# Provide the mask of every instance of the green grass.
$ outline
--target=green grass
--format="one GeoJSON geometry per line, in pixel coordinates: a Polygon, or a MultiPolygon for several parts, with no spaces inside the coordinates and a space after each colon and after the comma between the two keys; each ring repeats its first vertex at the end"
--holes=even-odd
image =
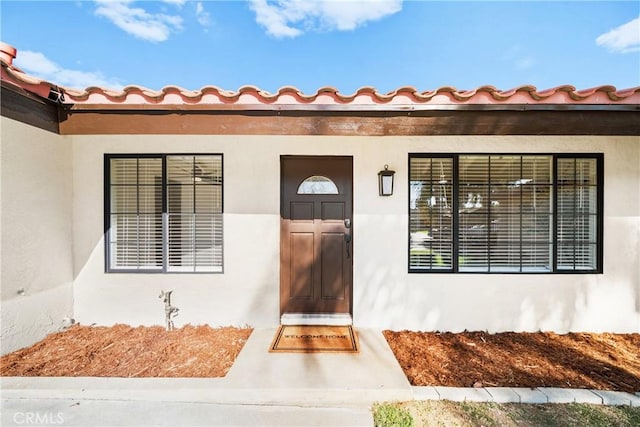
{"type": "Polygon", "coordinates": [[[405,426],[446,426],[473,427],[477,426],[524,427],[607,427],[611,426],[622,427],[640,427],[640,408],[625,406],[612,406],[585,404],[508,404],[443,401],[421,401],[380,403],[373,406],[374,425],[378,427],[405,426]]]}
{"type": "Polygon", "coordinates": [[[413,427],[413,419],[410,413],[399,405],[391,403],[375,404],[373,408],[374,427],[413,427]]]}

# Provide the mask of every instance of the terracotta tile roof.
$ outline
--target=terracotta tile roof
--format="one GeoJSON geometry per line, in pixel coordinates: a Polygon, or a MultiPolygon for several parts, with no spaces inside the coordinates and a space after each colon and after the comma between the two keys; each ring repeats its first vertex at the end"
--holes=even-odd
{"type": "Polygon", "coordinates": [[[282,87],[275,93],[270,93],[253,86],[244,86],[235,91],[224,90],[214,86],[207,86],[195,91],[169,85],[157,91],[138,86],[128,86],[120,90],[113,90],[97,87],[89,87],[83,90],[64,88],[50,82],[27,75],[11,63],[15,53],[7,52],[11,46],[0,43],[2,53],[0,57],[2,81],[47,98],[79,108],[93,106],[129,108],[136,106],[144,106],[164,108],[193,106],[219,109],[239,107],[245,108],[276,109],[287,107],[294,109],[308,107],[320,109],[352,109],[387,109],[454,108],[458,106],[498,106],[513,107],[527,105],[551,106],[592,105],[599,106],[620,105],[640,108],[640,87],[619,90],[613,86],[607,85],[581,90],[569,85],[543,90],[527,85],[504,91],[491,86],[482,86],[472,90],[461,90],[448,86],[429,91],[420,91],[410,86],[405,86],[388,93],[381,93],[372,87],[362,87],[352,94],[343,94],[333,87],[323,87],[311,94],[306,94],[291,86],[282,87]]]}
{"type": "Polygon", "coordinates": [[[195,92],[174,86],[168,86],[156,91],[137,86],[129,86],[117,91],[94,87],[79,91],[66,89],[65,94],[68,102],[75,103],[103,104],[149,104],[153,105],[200,104],[225,105],[231,104],[296,105],[414,105],[427,104],[446,105],[469,104],[564,104],[581,103],[598,104],[627,103],[640,103],[640,87],[618,91],[614,86],[605,86],[579,91],[575,87],[566,85],[551,89],[539,91],[534,86],[523,86],[507,91],[501,91],[492,86],[483,86],[473,90],[461,91],[453,87],[442,87],[432,91],[421,92],[412,87],[403,87],[388,93],[381,93],[371,87],[362,87],[353,94],[343,94],[333,87],[324,87],[311,94],[305,94],[294,87],[282,87],[275,93],[270,93],[253,86],[244,86],[235,91],[227,91],[214,86],[207,86],[195,92]]]}

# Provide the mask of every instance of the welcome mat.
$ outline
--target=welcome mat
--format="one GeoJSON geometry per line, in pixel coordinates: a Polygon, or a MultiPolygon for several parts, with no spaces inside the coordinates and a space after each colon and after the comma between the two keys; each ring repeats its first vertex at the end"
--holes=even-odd
{"type": "Polygon", "coordinates": [[[269,350],[271,352],[294,352],[301,353],[332,352],[359,353],[359,345],[357,335],[351,326],[319,326],[282,325],[279,328],[269,350]]]}

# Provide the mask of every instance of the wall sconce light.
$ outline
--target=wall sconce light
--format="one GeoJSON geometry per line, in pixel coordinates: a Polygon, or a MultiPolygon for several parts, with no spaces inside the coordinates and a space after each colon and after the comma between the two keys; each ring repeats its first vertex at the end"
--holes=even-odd
{"type": "Polygon", "coordinates": [[[393,187],[395,171],[388,169],[388,165],[384,165],[384,169],[378,173],[379,183],[379,196],[391,196],[393,193],[393,187]]]}

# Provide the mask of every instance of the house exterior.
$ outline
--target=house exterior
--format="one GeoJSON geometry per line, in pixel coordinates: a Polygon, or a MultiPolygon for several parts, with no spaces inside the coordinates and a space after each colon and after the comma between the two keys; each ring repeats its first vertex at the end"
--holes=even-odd
{"type": "Polygon", "coordinates": [[[367,328],[438,330],[640,332],[640,88],[618,90],[610,85],[581,91],[569,86],[540,91],[530,85],[503,92],[487,85],[467,92],[447,87],[423,93],[407,86],[385,95],[367,86],[348,96],[328,87],[307,95],[290,86],[271,94],[249,85],[234,92],[210,86],[194,91],[169,86],[157,91],[131,85],[118,92],[96,87],[76,91],[28,76],[11,64],[16,50],[2,44],[1,192],[2,354],[30,344],[74,319],[82,324],[163,324],[164,306],[157,296],[164,290],[173,290],[172,303],[180,310],[175,324],[276,326],[281,322],[345,322],[367,328]],[[380,181],[393,173],[393,194],[383,197],[380,181]]]}

